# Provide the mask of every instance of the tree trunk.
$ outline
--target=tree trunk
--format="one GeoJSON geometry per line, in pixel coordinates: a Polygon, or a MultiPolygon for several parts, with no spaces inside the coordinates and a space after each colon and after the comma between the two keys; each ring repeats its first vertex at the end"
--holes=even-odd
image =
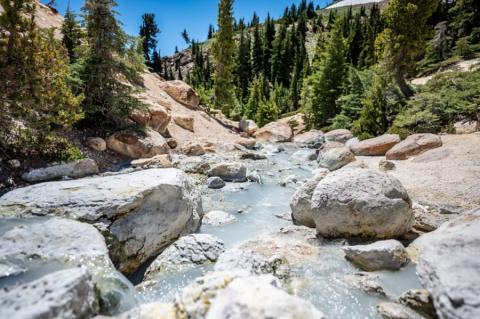
{"type": "Polygon", "coordinates": [[[414,95],[414,92],[408,84],[405,79],[402,73],[400,72],[396,72],[395,76],[395,80],[399,87],[403,95],[408,99],[414,95]]]}

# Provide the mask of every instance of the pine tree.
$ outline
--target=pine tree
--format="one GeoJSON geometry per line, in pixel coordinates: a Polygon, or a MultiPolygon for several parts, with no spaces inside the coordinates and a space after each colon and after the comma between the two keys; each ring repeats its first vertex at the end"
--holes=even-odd
{"type": "Polygon", "coordinates": [[[337,113],[336,101],[340,96],[342,92],[342,85],[344,81],[346,69],[345,67],[344,46],[344,40],[342,36],[341,27],[340,23],[335,23],[332,29],[329,33],[328,38],[324,46],[318,44],[317,49],[323,49],[323,52],[316,52],[317,57],[314,62],[312,75],[307,79],[302,96],[302,103],[307,113],[306,115],[308,123],[311,127],[316,127],[320,128],[328,124],[329,122],[337,113]]]}
{"type": "Polygon", "coordinates": [[[155,52],[157,46],[157,42],[156,37],[160,31],[155,21],[155,15],[151,13],[147,13],[142,15],[142,24],[140,28],[140,36],[143,41],[142,45],[144,57],[148,65],[152,65],[153,61],[152,60],[152,52],[155,52]]]}
{"type": "Polygon", "coordinates": [[[155,50],[152,55],[152,64],[151,66],[154,72],[161,74],[163,74],[163,65],[160,50],[155,50]]]}
{"type": "Polygon", "coordinates": [[[69,128],[82,117],[80,105],[83,96],[75,96],[68,85],[67,80],[69,69],[67,52],[54,37],[53,30],[38,30],[35,21],[36,2],[32,0],[0,0],[0,5],[4,10],[0,15],[0,63],[0,73],[2,77],[0,84],[1,107],[0,118],[0,152],[6,156],[52,156],[56,159],[69,159],[58,155],[65,150],[58,149],[60,139],[54,135],[55,128],[69,128]]]}
{"type": "Polygon", "coordinates": [[[186,29],[185,28],[181,34],[182,37],[188,46],[191,42],[191,40],[189,35],[186,29]]]}
{"type": "Polygon", "coordinates": [[[273,49],[273,44],[275,37],[275,25],[273,20],[270,16],[268,13],[265,23],[265,39],[264,62],[264,73],[268,81],[272,81],[272,74],[271,76],[272,68],[272,61],[273,49]]]}
{"type": "Polygon", "coordinates": [[[235,73],[237,81],[237,86],[239,90],[239,96],[241,101],[245,101],[248,96],[249,83],[251,78],[251,64],[250,45],[250,41],[248,33],[243,30],[241,30],[239,43],[237,56],[236,71],[235,73]]]}
{"type": "Polygon", "coordinates": [[[278,105],[276,103],[276,97],[273,93],[268,100],[264,98],[260,100],[255,116],[255,122],[261,127],[265,125],[278,119],[279,111],[278,105]]]}
{"type": "Polygon", "coordinates": [[[244,118],[251,119],[255,119],[256,114],[260,104],[265,101],[265,79],[263,75],[260,75],[255,77],[255,78],[251,84],[249,90],[249,96],[248,101],[244,109],[244,113],[243,114],[244,118]]]}
{"type": "Polygon", "coordinates": [[[260,23],[260,19],[256,13],[255,11],[253,14],[253,15],[252,19],[250,23],[250,27],[254,27],[259,25],[260,23]]]}
{"type": "Polygon", "coordinates": [[[63,37],[62,42],[68,53],[70,63],[74,63],[78,57],[75,51],[77,47],[81,44],[81,40],[83,37],[83,33],[81,28],[79,24],[76,20],[76,15],[71,11],[68,6],[65,14],[64,19],[62,26],[62,31],[63,37]]]}
{"type": "Polygon", "coordinates": [[[414,93],[404,78],[413,72],[416,60],[420,54],[424,52],[425,44],[426,40],[430,35],[431,28],[426,24],[428,20],[437,7],[439,0],[391,0],[388,4],[383,14],[385,18],[387,27],[377,38],[376,43],[382,62],[383,67],[388,71],[395,80],[405,97],[410,98],[414,93]],[[412,21],[415,21],[415,27],[412,27],[412,21]]]}
{"type": "Polygon", "coordinates": [[[208,32],[207,39],[212,39],[213,37],[215,32],[214,27],[211,23],[209,26],[208,32]]]}
{"type": "Polygon", "coordinates": [[[254,74],[258,74],[263,73],[264,69],[264,46],[262,36],[260,32],[260,29],[258,23],[254,28],[253,36],[252,51],[252,64],[253,72],[254,74]]]}
{"type": "Polygon", "coordinates": [[[234,81],[233,74],[234,64],[235,48],[233,24],[233,0],[220,0],[219,4],[218,25],[218,30],[216,36],[214,45],[215,69],[214,86],[215,106],[223,111],[224,114],[228,116],[232,108],[235,104],[234,81]]]}
{"type": "Polygon", "coordinates": [[[129,39],[121,29],[113,10],[117,3],[113,0],[87,0],[83,8],[90,50],[86,59],[86,65],[82,76],[85,84],[85,96],[84,107],[87,123],[105,127],[112,126],[116,127],[124,125],[128,117],[133,110],[141,106],[140,101],[133,96],[134,90],[130,85],[126,84],[125,80],[132,82],[140,82],[138,73],[141,69],[141,65],[133,65],[126,60],[128,51],[126,50],[129,39]]]}

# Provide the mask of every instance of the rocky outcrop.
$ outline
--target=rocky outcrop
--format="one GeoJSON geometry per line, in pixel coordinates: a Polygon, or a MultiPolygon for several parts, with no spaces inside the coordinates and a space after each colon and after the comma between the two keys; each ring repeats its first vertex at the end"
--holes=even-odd
{"type": "Polygon", "coordinates": [[[381,302],[377,307],[377,311],[380,316],[385,319],[426,319],[418,313],[411,309],[403,305],[397,303],[391,302],[381,302]]]}
{"type": "Polygon", "coordinates": [[[480,125],[478,121],[459,121],[461,122],[456,122],[454,125],[455,134],[471,134],[476,132],[480,130],[480,125]]]}
{"type": "Polygon", "coordinates": [[[106,150],[108,148],[104,139],[99,137],[91,137],[86,140],[86,145],[93,150],[100,152],[102,152],[106,150]]]}
{"type": "Polygon", "coordinates": [[[94,316],[98,312],[94,286],[91,276],[85,268],[73,268],[52,273],[32,282],[11,288],[9,290],[0,292],[0,305],[2,317],[7,318],[50,318],[67,319],[86,318],[94,316]]]}
{"type": "Polygon", "coordinates": [[[79,160],[67,163],[64,163],[43,168],[36,169],[32,169],[28,172],[22,175],[22,179],[30,183],[46,181],[52,180],[59,179],[63,177],[75,178],[79,178],[100,173],[99,172],[99,169],[96,163],[93,159],[86,159],[82,160],[79,160]]]}
{"type": "Polygon", "coordinates": [[[200,156],[205,154],[206,153],[204,148],[200,143],[196,142],[190,142],[182,147],[181,150],[182,153],[188,156],[200,156]]]}
{"type": "Polygon", "coordinates": [[[389,160],[404,160],[408,158],[422,153],[431,149],[437,148],[442,146],[442,142],[441,138],[437,135],[431,134],[425,133],[427,134],[415,134],[408,137],[403,141],[396,145],[386,153],[386,158],[389,160]]]}
{"type": "Polygon", "coordinates": [[[192,116],[182,115],[178,115],[173,117],[173,119],[176,124],[182,128],[191,132],[194,132],[194,119],[192,116]]]}
{"type": "MultiPolygon", "coordinates": [[[[311,198],[311,209],[304,214],[311,214],[311,218],[294,218],[297,223],[306,220],[310,222],[314,221],[318,234],[325,237],[362,237],[382,239],[393,238],[400,236],[409,231],[413,223],[413,214],[411,208],[411,201],[406,190],[397,179],[382,172],[359,168],[346,168],[331,173],[318,182],[311,198]]],[[[298,204],[293,201],[291,205],[293,210],[299,209],[298,204]]]]}
{"type": "Polygon", "coordinates": [[[172,107],[165,102],[165,106],[158,103],[154,103],[148,100],[143,101],[146,105],[145,107],[134,111],[131,116],[132,120],[139,124],[150,128],[153,130],[163,134],[166,132],[167,127],[171,120],[170,107],[172,107]]]}
{"type": "Polygon", "coordinates": [[[416,311],[427,318],[437,318],[431,294],[425,289],[413,289],[405,292],[399,297],[398,302],[416,311]]]}
{"type": "Polygon", "coordinates": [[[197,279],[178,294],[175,300],[175,306],[180,317],[203,319],[227,318],[235,319],[254,318],[258,319],[275,318],[294,319],[292,318],[320,319],[324,316],[310,303],[288,294],[282,290],[280,282],[272,275],[252,276],[247,272],[237,271],[214,272],[197,279]]]}
{"type": "Polygon", "coordinates": [[[173,81],[160,82],[160,88],[162,89],[176,101],[184,105],[193,110],[198,109],[200,100],[199,97],[193,89],[189,85],[182,81],[177,80],[173,81]]]}
{"type": "Polygon", "coordinates": [[[331,171],[337,170],[356,160],[354,155],[346,146],[327,143],[320,149],[318,155],[317,160],[319,167],[327,169],[331,171]]]}
{"type": "Polygon", "coordinates": [[[217,176],[208,178],[207,183],[207,187],[211,189],[220,189],[226,186],[225,182],[219,177],[215,177],[217,176]]]}
{"type": "Polygon", "coordinates": [[[273,277],[265,274],[264,276],[239,278],[235,279],[224,289],[219,291],[211,306],[206,318],[209,319],[221,318],[240,319],[250,318],[261,319],[279,318],[292,319],[296,318],[309,319],[320,319],[324,318],[323,314],[319,311],[310,303],[297,297],[291,295],[280,289],[280,284],[278,280],[273,277]]]}
{"type": "Polygon", "coordinates": [[[169,152],[170,148],[164,137],[157,132],[150,129],[146,131],[145,136],[138,133],[124,131],[115,133],[107,139],[107,145],[109,149],[121,155],[133,158],[151,158],[157,155],[166,154],[169,152]]]}
{"type": "Polygon", "coordinates": [[[261,141],[274,143],[287,142],[291,140],[293,136],[293,132],[290,126],[287,124],[279,122],[271,122],[260,129],[253,135],[257,140],[261,141]]]}
{"type": "Polygon", "coordinates": [[[344,143],[353,138],[353,134],[349,130],[345,129],[336,129],[325,134],[325,139],[330,142],[337,142],[344,143]]]}
{"type": "Polygon", "coordinates": [[[319,148],[324,142],[325,144],[325,136],[323,132],[318,130],[310,130],[310,131],[297,135],[293,138],[293,142],[311,148],[319,148]]]}
{"type": "Polygon", "coordinates": [[[213,177],[220,177],[223,181],[230,182],[246,182],[247,170],[244,165],[237,163],[221,163],[212,167],[207,173],[208,176],[213,177]]]}
{"type": "Polygon", "coordinates": [[[219,255],[224,252],[224,244],[220,239],[208,234],[194,234],[182,237],[167,248],[158,256],[148,268],[145,274],[145,279],[153,279],[158,274],[167,271],[176,271],[180,269],[190,268],[197,265],[214,262],[218,259],[219,255]]]}
{"type": "Polygon", "coordinates": [[[252,120],[241,119],[239,123],[239,128],[241,132],[244,132],[251,136],[252,135],[258,130],[258,127],[256,123],[252,120]]]}
{"type": "Polygon", "coordinates": [[[211,211],[205,214],[204,218],[203,219],[203,225],[220,226],[232,223],[236,221],[236,218],[232,215],[225,212],[216,210],[217,211],[211,211]]]}
{"type": "Polygon", "coordinates": [[[328,175],[329,171],[326,169],[322,169],[317,172],[315,176],[306,182],[297,190],[292,198],[290,206],[292,213],[292,219],[295,225],[303,225],[308,227],[315,228],[315,222],[313,218],[312,205],[311,199],[314,191],[319,182],[326,176],[328,175]]]}
{"type": "Polygon", "coordinates": [[[0,198],[0,214],[9,216],[44,215],[58,215],[98,224],[104,229],[105,235],[110,243],[110,253],[113,260],[123,273],[131,273],[149,258],[155,255],[181,235],[198,230],[202,215],[201,199],[194,190],[189,179],[182,171],[175,169],[152,169],[125,174],[68,181],[45,183],[14,190],[0,198]]]}
{"type": "Polygon", "coordinates": [[[398,270],[409,262],[408,255],[403,245],[399,242],[395,240],[387,240],[383,241],[378,241],[372,244],[366,245],[347,246],[342,249],[345,253],[345,258],[350,261],[363,270],[367,271],[390,270],[398,270]]]}
{"type": "Polygon", "coordinates": [[[147,158],[134,160],[131,163],[132,167],[139,168],[137,167],[146,168],[170,168],[173,166],[170,155],[169,154],[166,154],[162,155],[158,155],[151,158],[147,158]]]}
{"type": "Polygon", "coordinates": [[[434,304],[437,313],[440,318],[453,318],[466,319],[480,317],[480,260],[478,252],[480,245],[480,210],[473,214],[460,217],[444,224],[434,232],[423,235],[413,242],[409,248],[409,252],[418,257],[417,273],[422,284],[433,296],[434,304]]]}
{"type": "Polygon", "coordinates": [[[400,137],[395,134],[388,134],[362,141],[350,147],[351,151],[358,156],[381,156],[386,154],[390,149],[401,141],[400,137]]]}

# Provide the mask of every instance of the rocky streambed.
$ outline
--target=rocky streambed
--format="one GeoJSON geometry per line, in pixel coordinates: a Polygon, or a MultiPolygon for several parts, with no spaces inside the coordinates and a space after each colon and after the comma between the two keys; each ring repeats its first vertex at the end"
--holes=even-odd
{"type": "Polygon", "coordinates": [[[480,276],[480,211],[442,219],[445,224],[431,222],[437,215],[413,201],[400,181],[388,173],[363,167],[343,144],[350,138],[333,137],[331,143],[342,143],[315,151],[325,141],[314,132],[304,140],[283,144],[264,144],[261,149],[248,150],[238,146],[236,151],[193,157],[173,156],[175,169],[128,169],[123,172],[75,180],[43,183],[10,192],[0,198],[0,318],[88,318],[100,315],[124,318],[437,318],[473,318],[479,314],[478,299],[480,276]]]}

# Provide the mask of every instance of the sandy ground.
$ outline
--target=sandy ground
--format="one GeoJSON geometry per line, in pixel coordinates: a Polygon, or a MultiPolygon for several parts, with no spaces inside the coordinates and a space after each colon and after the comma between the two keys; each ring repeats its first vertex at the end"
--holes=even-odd
{"type": "MultiPolygon", "coordinates": [[[[480,132],[467,135],[442,135],[443,146],[429,151],[405,161],[393,161],[397,168],[389,173],[398,178],[406,188],[413,200],[420,203],[459,206],[467,210],[480,208],[480,132]]],[[[371,168],[378,167],[378,162],[385,157],[357,157],[357,162],[361,161],[371,168]]]]}

